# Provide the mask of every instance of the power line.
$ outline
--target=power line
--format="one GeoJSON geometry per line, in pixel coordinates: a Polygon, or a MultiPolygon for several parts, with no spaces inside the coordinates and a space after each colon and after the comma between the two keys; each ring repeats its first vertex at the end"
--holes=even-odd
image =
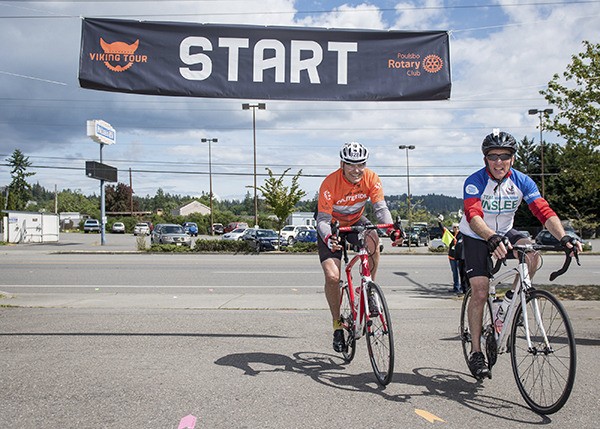
{"type": "MultiPolygon", "coordinates": [[[[153,174],[160,174],[192,176],[204,176],[209,174],[208,172],[200,171],[163,170],[140,169],[132,168],[118,171],[127,172],[153,174]]],[[[70,171],[80,171],[85,172],[85,167],[52,166],[46,165],[33,165],[28,168],[32,170],[38,169],[42,169],[70,171]]],[[[414,174],[411,172],[409,177],[437,178],[436,177],[466,177],[472,172],[461,174],[414,174]]],[[[238,176],[251,177],[255,174],[252,172],[214,172],[213,170],[212,175],[234,177],[238,176]]],[[[322,174],[301,174],[300,177],[311,178],[325,178],[330,172],[322,174]]],[[[386,178],[401,178],[406,177],[406,174],[378,174],[379,177],[386,178]]],[[[257,176],[265,177],[269,177],[268,173],[257,173],[257,176]]]]}
{"type": "MultiPolygon", "coordinates": [[[[243,16],[266,15],[305,15],[331,13],[334,12],[339,14],[360,13],[377,11],[378,12],[400,12],[407,11],[412,12],[419,11],[442,10],[458,10],[496,8],[505,8],[535,6],[562,6],[574,4],[591,4],[600,3],[600,0],[575,0],[568,2],[559,1],[527,2],[511,3],[507,4],[461,5],[423,6],[391,8],[385,8],[369,7],[357,9],[332,9],[310,10],[278,11],[269,10],[265,11],[239,12],[213,12],[209,13],[203,12],[190,13],[156,14],[110,14],[111,17],[125,18],[138,17],[179,17],[200,16],[204,17],[209,16],[243,16]]],[[[86,0],[73,0],[69,1],[61,0],[46,0],[42,3],[131,3],[152,2],[143,0],[129,0],[125,1],[111,0],[98,1],[86,0]]],[[[57,15],[44,15],[2,16],[0,19],[43,19],[50,18],[59,19],[80,18],[80,16],[70,15],[57,15]]],[[[169,1],[179,1],[177,0],[163,0],[162,3],[169,1]]],[[[182,0],[191,2],[194,0],[182,0]]]]}

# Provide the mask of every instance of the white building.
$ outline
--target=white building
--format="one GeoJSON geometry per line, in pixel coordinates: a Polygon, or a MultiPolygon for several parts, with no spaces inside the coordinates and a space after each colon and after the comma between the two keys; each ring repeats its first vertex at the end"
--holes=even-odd
{"type": "Polygon", "coordinates": [[[186,216],[192,214],[198,213],[202,215],[210,215],[210,208],[203,204],[197,201],[193,201],[172,211],[171,209],[171,214],[174,216],[186,216]]]}
{"type": "Polygon", "coordinates": [[[310,212],[293,212],[286,220],[286,225],[297,225],[316,226],[316,221],[314,218],[314,213],[310,212]]]}

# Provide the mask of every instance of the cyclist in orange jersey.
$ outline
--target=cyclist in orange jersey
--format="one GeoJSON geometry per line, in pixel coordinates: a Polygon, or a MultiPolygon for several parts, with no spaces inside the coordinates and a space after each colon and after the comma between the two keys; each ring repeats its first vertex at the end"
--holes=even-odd
{"type": "MultiPolygon", "coordinates": [[[[316,216],[318,236],[317,242],[320,260],[325,278],[325,293],[332,317],[334,330],[333,347],[336,352],[343,352],[344,340],[342,326],[340,320],[340,305],[341,291],[339,285],[342,253],[337,236],[331,235],[331,220],[338,220],[340,227],[370,223],[364,215],[365,206],[368,200],[371,201],[378,223],[392,224],[393,220],[384,198],[383,187],[377,174],[365,166],[369,155],[368,149],[358,142],[345,143],[340,152],[340,168],[326,177],[320,186],[316,216]]],[[[379,238],[375,230],[368,232],[366,241],[372,278],[375,278],[379,257],[379,238]]],[[[397,245],[402,243],[402,233],[391,227],[388,232],[397,245]]],[[[356,234],[351,234],[346,238],[349,243],[356,244],[356,234]]]]}

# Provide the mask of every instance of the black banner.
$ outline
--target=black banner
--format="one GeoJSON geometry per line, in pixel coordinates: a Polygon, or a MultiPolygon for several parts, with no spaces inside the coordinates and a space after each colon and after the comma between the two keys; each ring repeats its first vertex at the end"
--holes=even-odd
{"type": "Polygon", "coordinates": [[[296,27],[270,27],[133,21],[85,18],[83,22],[79,74],[80,85],[84,88],[109,91],[156,95],[254,99],[382,101],[449,99],[451,89],[448,33],[444,31],[410,32],[391,31],[335,30],[296,27]]]}

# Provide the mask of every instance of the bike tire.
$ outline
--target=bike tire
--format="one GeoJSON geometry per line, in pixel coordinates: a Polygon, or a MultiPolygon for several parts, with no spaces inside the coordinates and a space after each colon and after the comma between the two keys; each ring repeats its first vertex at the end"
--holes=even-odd
{"type": "Polygon", "coordinates": [[[527,318],[533,349],[529,350],[525,333],[525,324],[522,317],[522,307],[519,303],[511,329],[510,345],[512,369],[519,390],[526,403],[537,413],[545,415],[554,413],[561,409],[569,398],[574,382],[576,370],[576,348],[574,335],[569,318],[563,306],[553,294],[543,290],[533,290],[527,293],[527,318]],[[541,322],[550,344],[550,349],[546,348],[541,328],[536,321],[535,314],[535,304],[539,309],[541,322]]]}
{"type": "Polygon", "coordinates": [[[393,376],[394,362],[394,345],[392,324],[388,306],[380,286],[375,283],[371,282],[368,287],[370,288],[370,293],[374,294],[376,299],[379,304],[379,315],[370,319],[367,325],[367,345],[370,359],[373,370],[379,384],[385,386],[391,382],[393,376]]]}
{"type": "Polygon", "coordinates": [[[352,361],[355,355],[356,347],[356,339],[354,333],[355,328],[353,315],[352,314],[352,303],[350,300],[350,293],[348,284],[344,284],[341,289],[341,296],[340,317],[344,330],[344,338],[346,346],[342,354],[345,362],[348,363],[352,361]]]}
{"type": "MultiPolygon", "coordinates": [[[[461,311],[459,332],[462,346],[463,355],[468,368],[469,366],[469,357],[472,347],[472,338],[469,326],[468,315],[467,311],[472,295],[472,291],[469,287],[464,296],[461,311]]],[[[490,363],[490,351],[488,348],[486,337],[486,331],[488,335],[493,335],[493,314],[490,299],[488,299],[484,309],[482,321],[482,331],[480,342],[481,350],[488,353],[488,366],[490,363]]],[[[494,344],[490,346],[495,346],[495,338],[494,340],[494,344]]]]}

